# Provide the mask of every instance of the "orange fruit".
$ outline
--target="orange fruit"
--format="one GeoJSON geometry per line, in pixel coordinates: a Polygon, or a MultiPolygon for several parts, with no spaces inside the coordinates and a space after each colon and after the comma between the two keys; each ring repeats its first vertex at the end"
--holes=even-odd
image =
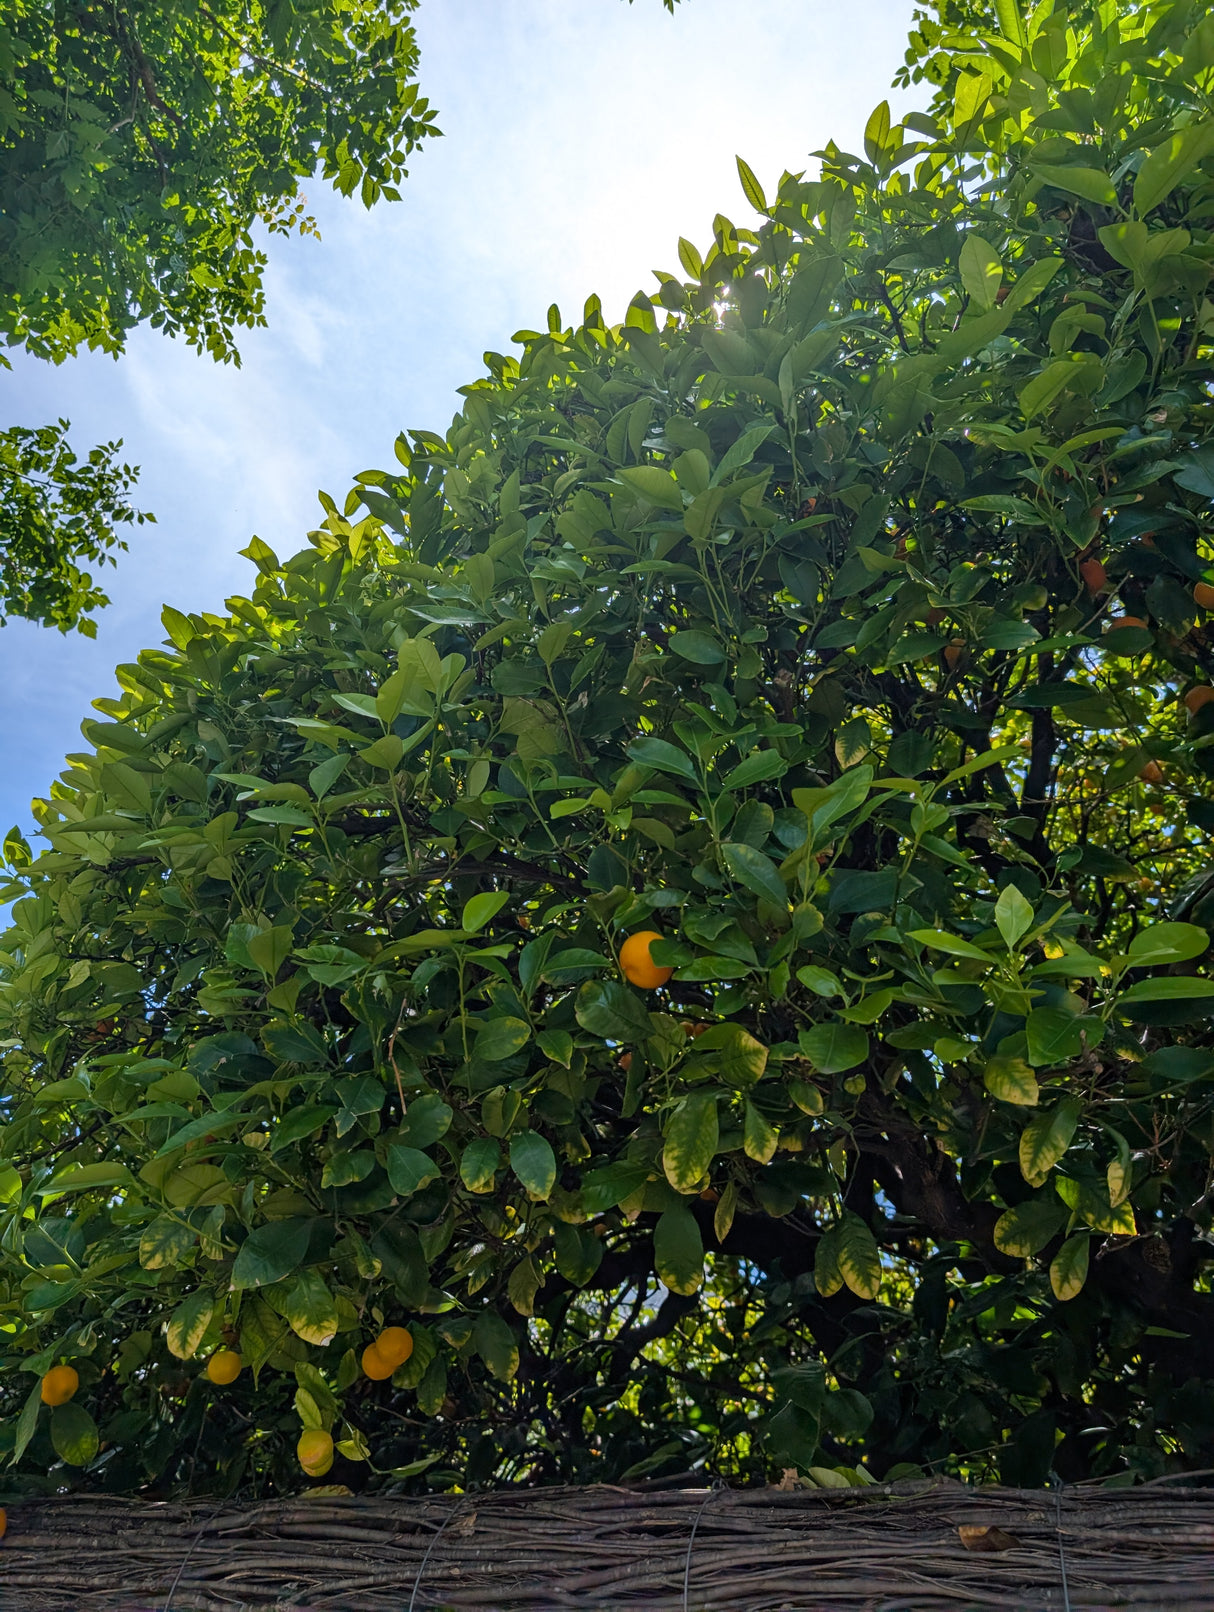
{"type": "Polygon", "coordinates": [[[626,1074],[630,1071],[633,1060],[633,1053],[627,1052],[622,1055],[618,1061],[619,1068],[626,1074]]]}
{"type": "Polygon", "coordinates": [[[1081,562],[1079,566],[1080,575],[1090,594],[1097,595],[1103,592],[1107,584],[1107,573],[1102,563],[1093,557],[1081,562]]]}
{"type": "Polygon", "coordinates": [[[653,962],[650,951],[651,943],[664,939],[658,931],[641,931],[628,937],[620,948],[619,963],[622,971],[629,982],[643,989],[652,989],[662,985],[671,977],[674,968],[660,966],[653,962]]]}
{"type": "Polygon", "coordinates": [[[1107,631],[1112,632],[1124,628],[1147,628],[1148,624],[1143,618],[1131,615],[1127,615],[1120,617],[1112,618],[1107,625],[1107,631]]]}
{"type": "Polygon", "coordinates": [[[365,1375],[372,1380],[383,1380],[389,1378],[396,1369],[396,1363],[381,1354],[375,1342],[364,1347],[361,1358],[362,1368],[365,1375]]]}
{"type": "Polygon", "coordinates": [[[393,1362],[393,1369],[401,1365],[410,1358],[414,1346],[411,1332],[406,1328],[394,1325],[385,1328],[375,1340],[374,1345],[382,1359],[393,1362]]]}
{"type": "Polygon", "coordinates": [[[321,1429],[307,1429],[301,1435],[297,1443],[297,1455],[302,1469],[311,1477],[322,1476],[329,1471],[333,1463],[334,1442],[330,1433],[321,1429]]]}
{"type": "Polygon", "coordinates": [[[950,671],[955,669],[965,650],[964,640],[955,640],[944,647],[943,654],[944,659],[950,671]]]}
{"type": "Polygon", "coordinates": [[[79,1387],[78,1373],[72,1366],[58,1365],[51,1368],[42,1378],[40,1396],[43,1403],[52,1406],[58,1406],[66,1403],[72,1399],[79,1387]]]}
{"type": "Polygon", "coordinates": [[[233,1382],[239,1375],[243,1367],[242,1358],[238,1352],[224,1348],[213,1353],[206,1364],[205,1373],[207,1377],[213,1384],[225,1386],[233,1382]]]}
{"type": "Polygon", "coordinates": [[[1143,781],[1149,784],[1156,785],[1160,784],[1165,780],[1163,771],[1157,762],[1153,760],[1147,763],[1138,773],[1138,777],[1143,781]]]}
{"type": "Polygon", "coordinates": [[[1196,603],[1203,609],[1214,609],[1214,586],[1204,582],[1199,582],[1193,586],[1192,595],[1196,603]]]}
{"type": "Polygon", "coordinates": [[[1184,703],[1191,715],[1195,715],[1200,709],[1214,699],[1214,688],[1210,685],[1195,685],[1184,694],[1184,703]]]}
{"type": "Polygon", "coordinates": [[[1153,533],[1148,532],[1142,534],[1140,538],[1140,542],[1143,547],[1153,550],[1157,547],[1153,533]]]}

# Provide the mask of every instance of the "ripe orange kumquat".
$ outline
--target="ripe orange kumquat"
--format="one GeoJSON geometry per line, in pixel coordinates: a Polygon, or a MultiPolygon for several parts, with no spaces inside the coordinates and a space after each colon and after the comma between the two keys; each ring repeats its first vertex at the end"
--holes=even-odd
{"type": "Polygon", "coordinates": [[[642,989],[652,989],[663,985],[673,974],[673,968],[656,964],[652,958],[650,949],[653,942],[663,940],[663,936],[658,931],[640,931],[628,937],[620,948],[619,962],[626,979],[632,984],[642,989]]]}
{"type": "Polygon", "coordinates": [[[42,1402],[53,1407],[65,1404],[73,1398],[79,1386],[78,1372],[73,1367],[66,1365],[57,1365],[49,1369],[41,1381],[40,1395],[42,1402]]]}

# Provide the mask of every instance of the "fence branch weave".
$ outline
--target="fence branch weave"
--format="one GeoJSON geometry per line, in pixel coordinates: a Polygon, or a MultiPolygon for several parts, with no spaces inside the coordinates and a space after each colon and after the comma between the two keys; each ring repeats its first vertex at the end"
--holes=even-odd
{"type": "Polygon", "coordinates": [[[844,1491],[725,1490],[707,1499],[704,1489],[640,1494],[608,1487],[519,1491],[425,1499],[316,1497],[249,1506],[235,1502],[151,1503],[101,1497],[40,1499],[13,1507],[0,1555],[0,1610],[12,1612],[397,1612],[411,1603],[417,1612],[838,1612],[966,1612],[970,1609],[1167,1608],[1171,1612],[1214,1612],[1214,1489],[1164,1482],[1131,1490],[1070,1487],[1062,1495],[938,1482],[844,1491]],[[978,1554],[963,1545],[959,1529],[1002,1529],[1012,1547],[978,1554]]]}

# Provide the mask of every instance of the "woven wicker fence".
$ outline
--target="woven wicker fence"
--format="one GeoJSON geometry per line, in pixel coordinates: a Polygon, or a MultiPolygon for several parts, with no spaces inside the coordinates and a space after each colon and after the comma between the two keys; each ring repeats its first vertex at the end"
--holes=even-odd
{"type": "Polygon", "coordinates": [[[708,1490],[639,1494],[608,1488],[549,1490],[428,1499],[306,1498],[264,1505],[153,1504],[101,1498],[32,1501],[13,1508],[0,1557],[0,1607],[5,1612],[209,1612],[275,1608],[277,1612],[556,1612],[560,1608],[594,1612],[831,1612],[859,1607],[882,1611],[1139,1607],[1214,1611],[1214,1489],[1163,1482],[1128,1491],[1080,1487],[1055,1493],[917,1483],[857,1491],[708,1490]]]}

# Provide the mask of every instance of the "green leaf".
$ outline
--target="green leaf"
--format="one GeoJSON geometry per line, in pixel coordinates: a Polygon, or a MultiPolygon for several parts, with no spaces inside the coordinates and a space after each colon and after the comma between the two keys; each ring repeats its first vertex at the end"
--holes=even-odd
{"type": "Polygon", "coordinates": [[[460,1159],[460,1175],[464,1185],[473,1193],[484,1194],[493,1190],[495,1173],[500,1166],[501,1154],[499,1143],[494,1138],[474,1138],[465,1147],[460,1159]]]}
{"type": "Polygon", "coordinates": [[[318,1272],[309,1269],[298,1275],[281,1307],[281,1314],[295,1333],[306,1342],[319,1346],[326,1346],[336,1335],[339,1323],[337,1308],[333,1295],[318,1272]]]}
{"type": "Polygon", "coordinates": [[[194,1356],[211,1322],[215,1306],[215,1294],[199,1288],[182,1301],[171,1314],[166,1331],[166,1340],[171,1353],[182,1359],[189,1359],[194,1356]]]}
{"type": "Polygon", "coordinates": [[[434,1181],[441,1178],[441,1169],[429,1155],[415,1147],[397,1143],[389,1146],[386,1158],[386,1169],[390,1185],[399,1196],[407,1197],[434,1181]]]}
{"type": "Polygon", "coordinates": [[[681,265],[690,278],[698,280],[703,275],[703,261],[697,248],[689,241],[680,236],[678,243],[678,253],[681,265]]]}
{"type": "Polygon", "coordinates": [[[1155,923],[1138,932],[1130,942],[1127,954],[1130,966],[1137,967],[1187,961],[1203,955],[1209,947],[1210,937],[1205,929],[1191,923],[1155,923]]]}
{"type": "Polygon", "coordinates": [[[1180,181],[1214,150],[1214,124],[1207,117],[1198,120],[1175,132],[1152,150],[1140,166],[1133,188],[1134,205],[1139,214],[1147,214],[1164,201],[1180,181]]]}
{"type": "Polygon", "coordinates": [[[723,484],[737,471],[749,465],[758,449],[772,434],[775,429],[774,424],[761,422],[748,427],[746,431],[731,444],[717,466],[711,479],[711,486],[717,487],[723,484]]]}
{"type": "Polygon", "coordinates": [[[510,891],[492,891],[480,893],[472,897],[464,906],[460,920],[460,927],[470,934],[478,931],[495,916],[510,899],[510,891]]]}
{"type": "Polygon", "coordinates": [[[477,1315],[472,1327],[472,1342],[477,1352],[493,1376],[503,1382],[512,1381],[518,1371],[520,1356],[518,1340],[512,1328],[494,1311],[486,1310],[477,1315]]]}
{"type": "Polygon", "coordinates": [[[484,1062],[500,1062],[513,1056],[529,1043],[532,1038],[532,1028],[526,1021],[507,1016],[491,1018],[480,1027],[472,1047],[472,1057],[484,1062]]]}
{"type": "Polygon", "coordinates": [[[41,1405],[41,1379],[35,1381],[27,1397],[17,1420],[14,1445],[9,1464],[14,1465],[20,1461],[36,1431],[41,1405]]]}
{"type": "Polygon", "coordinates": [[[883,101],[871,113],[865,128],[863,139],[866,155],[871,163],[877,164],[886,150],[890,148],[891,115],[888,101],[883,101]]]}
{"type": "Polygon", "coordinates": [[[1028,1047],[1028,1062],[1037,1068],[1064,1063],[1081,1054],[1084,1048],[1084,1029],[1090,1027],[1084,1020],[1063,1009],[1053,1008],[1035,1008],[1029,1014],[1025,1025],[1028,1047]]]}
{"type": "Polygon", "coordinates": [[[50,1420],[51,1441],[56,1453],[69,1465],[80,1467],[88,1466],[97,1455],[100,1442],[98,1430],[92,1417],[86,1409],[73,1400],[52,1409],[50,1420]]]}
{"type": "Polygon", "coordinates": [[[1162,1001],[1182,1001],[1208,999],[1214,995],[1214,981],[1204,978],[1185,976],[1160,976],[1139,981],[1120,994],[1117,1003],[1119,1009],[1143,1003],[1162,1001]]]}
{"type": "Polygon", "coordinates": [[[1040,373],[1030,379],[1018,394],[1020,406],[1026,420],[1030,420],[1047,409],[1060,395],[1064,390],[1073,389],[1081,380],[1085,365],[1070,358],[1055,361],[1046,366],[1040,373]]]}
{"type": "Polygon", "coordinates": [[[697,782],[697,776],[690,759],[685,753],[666,741],[650,737],[642,737],[633,741],[628,747],[628,755],[635,761],[645,766],[680,776],[692,782],[697,782]]]}
{"type": "Polygon", "coordinates": [[[397,1134],[399,1141],[414,1149],[423,1149],[431,1146],[447,1133],[453,1117],[453,1109],[437,1093],[425,1093],[410,1100],[401,1126],[397,1134]]]}
{"type": "Polygon", "coordinates": [[[1090,1239],[1086,1233],[1080,1232],[1071,1236],[1064,1242],[1051,1262],[1049,1272],[1051,1287],[1057,1300],[1064,1302],[1077,1296],[1085,1284],[1089,1267],[1090,1239]]]}
{"type": "Polygon", "coordinates": [[[258,931],[247,939],[245,948],[251,961],[266,977],[272,980],[277,976],[279,970],[290,954],[293,941],[293,931],[290,926],[281,925],[258,931]]]}
{"type": "Polygon", "coordinates": [[[799,1031],[798,1042],[800,1050],[816,1069],[823,1074],[841,1073],[858,1066],[867,1059],[869,1051],[869,1037],[861,1027],[834,1021],[829,1021],[799,1031]]]}
{"type": "Polygon", "coordinates": [[[36,1190],[42,1195],[46,1195],[113,1187],[129,1182],[131,1176],[126,1166],[117,1162],[101,1162],[93,1164],[66,1166],[36,1190]]]}
{"type": "Polygon", "coordinates": [[[719,643],[707,634],[696,630],[678,630],[671,634],[668,647],[676,654],[694,663],[707,666],[716,665],[725,660],[725,652],[719,643]]]}
{"type": "Polygon", "coordinates": [[[569,1068],[573,1057],[574,1045],[572,1036],[567,1031],[547,1030],[540,1033],[536,1039],[539,1049],[545,1057],[565,1068],[569,1068]]]}
{"type": "Polygon", "coordinates": [[[1035,917],[1033,907],[1015,885],[1009,884],[1000,894],[995,906],[995,917],[996,925],[1009,950],[1013,950],[1020,939],[1032,927],[1035,917]]]}
{"type": "Polygon", "coordinates": [[[676,481],[669,472],[656,466],[643,465],[635,467],[617,469],[616,474],[618,480],[655,506],[681,512],[683,508],[683,495],[676,481]]]}
{"type": "Polygon", "coordinates": [[[649,1173],[648,1167],[641,1163],[623,1160],[589,1172],[583,1179],[580,1194],[583,1206],[588,1214],[598,1214],[619,1204],[644,1184],[649,1173]]]}
{"type": "Polygon", "coordinates": [[[720,788],[726,792],[750,789],[755,783],[768,781],[782,776],[789,766],[777,750],[759,750],[754,752],[726,774],[720,781],[720,788]]]}
{"type": "Polygon", "coordinates": [[[1081,166],[1043,164],[1034,162],[1033,172],[1053,187],[1103,205],[1111,206],[1116,205],[1116,193],[1109,175],[1102,170],[1081,166]]]}
{"type": "MultiPolygon", "coordinates": [[[[709,1070],[724,1084],[740,1089],[749,1087],[762,1078],[768,1063],[769,1049],[741,1025],[735,1022],[727,1022],[708,1027],[694,1042],[694,1068],[697,1073],[701,1067],[709,1070]]],[[[687,1075],[692,1076],[693,1066],[689,1065],[687,1075]]]]}
{"type": "Polygon", "coordinates": [[[1049,1109],[1036,1114],[1022,1132],[1019,1145],[1019,1162],[1024,1179],[1033,1187],[1040,1187],[1070,1146],[1083,1106],[1078,1098],[1065,1098],[1049,1109]]]}
{"type": "Polygon", "coordinates": [[[987,1090],[998,1099],[1018,1106],[1036,1106],[1039,1099],[1039,1086],[1032,1067],[1022,1059],[997,1055],[988,1059],[984,1073],[984,1079],[987,1090]]]}
{"type": "Polygon", "coordinates": [[[787,890],[775,864],[761,852],[748,844],[727,842],[721,846],[722,858],[731,876],[753,893],[782,909],[788,906],[787,890]]]}
{"type": "Polygon", "coordinates": [[[1003,1213],[997,1221],[994,1230],[994,1242],[1000,1251],[1012,1257],[1031,1257],[1047,1244],[1064,1226],[1068,1218],[1068,1210],[1056,1202],[1033,1200],[1022,1203],[1003,1213]]]}
{"type": "Polygon", "coordinates": [[[698,1224],[689,1209],[680,1207],[666,1210],[658,1217],[653,1236],[655,1271],[662,1283],[672,1292],[686,1296],[693,1294],[699,1289],[703,1279],[703,1244],[698,1224]]]}
{"type": "Polygon", "coordinates": [[[1004,271],[999,257],[988,241],[970,231],[966,236],[959,255],[959,271],[964,289],[974,302],[985,311],[993,310],[1004,271]]]}
{"type": "Polygon", "coordinates": [[[670,1113],[665,1123],[662,1162],[667,1179],[677,1192],[689,1194],[697,1190],[702,1178],[707,1172],[718,1147],[719,1127],[716,1095],[710,1092],[694,1092],[681,1100],[670,1113]]]}
{"type": "Polygon", "coordinates": [[[922,929],[908,931],[909,938],[948,954],[992,964],[995,960],[990,954],[971,942],[943,931],[922,929]]]}
{"type": "Polygon", "coordinates": [[[270,1285],[290,1274],[302,1261],[307,1253],[313,1222],[305,1217],[266,1222],[251,1232],[237,1253],[232,1272],[231,1285],[234,1290],[253,1289],[270,1285]]]}
{"type": "Polygon", "coordinates": [[[858,1297],[868,1300],[877,1299],[881,1284],[882,1270],[879,1250],[871,1229],[858,1215],[848,1214],[840,1225],[836,1257],[844,1283],[858,1297]]]}
{"type": "Polygon", "coordinates": [[[748,201],[757,212],[766,214],[768,210],[766,199],[762,188],[753,172],[740,156],[735,158],[742,187],[748,201]]]}
{"type": "Polygon", "coordinates": [[[651,1032],[650,1017],[642,1002],[630,988],[619,981],[588,980],[579,988],[575,1001],[575,1014],[578,1024],[591,1035],[606,1040],[634,1043],[646,1039],[651,1032]]]}
{"type": "Polygon", "coordinates": [[[551,1144],[540,1134],[531,1129],[514,1135],[510,1144],[510,1157],[511,1167],[533,1201],[547,1201],[557,1178],[557,1163],[551,1144]]]}
{"type": "Polygon", "coordinates": [[[1012,317],[1022,308],[1031,304],[1042,292],[1062,265],[1062,259],[1058,257],[1045,257],[1030,263],[1024,268],[1011,288],[1002,306],[1005,314],[1012,317]]]}

